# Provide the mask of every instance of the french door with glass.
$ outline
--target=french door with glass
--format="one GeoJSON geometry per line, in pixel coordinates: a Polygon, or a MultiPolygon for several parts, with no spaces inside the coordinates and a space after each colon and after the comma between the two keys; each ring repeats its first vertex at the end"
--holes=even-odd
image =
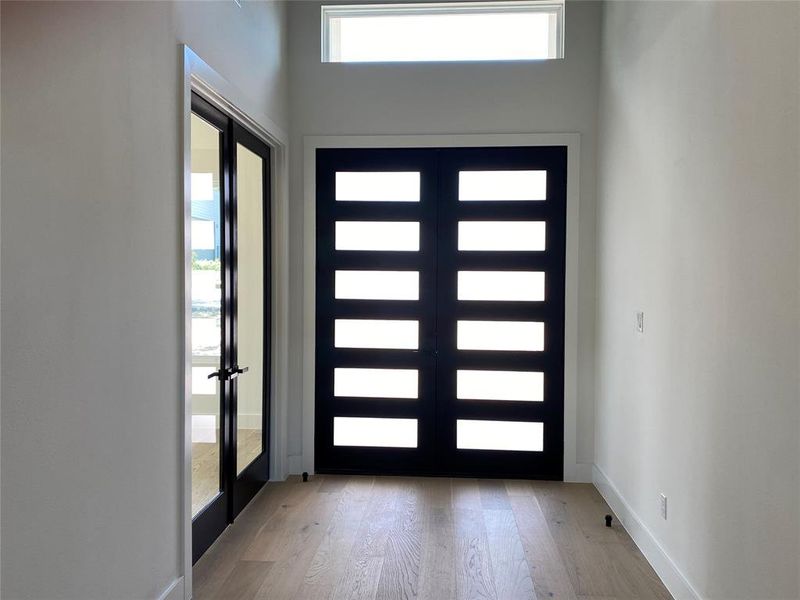
{"type": "Polygon", "coordinates": [[[563,479],[564,282],[566,223],[566,147],[431,148],[317,150],[316,400],[315,433],[315,470],[319,472],[398,473],[563,479]]]}
{"type": "Polygon", "coordinates": [[[270,387],[270,224],[270,156],[268,146],[225,113],[193,93],[191,123],[191,397],[193,560],[197,560],[268,479],[268,395],[270,387]]]}

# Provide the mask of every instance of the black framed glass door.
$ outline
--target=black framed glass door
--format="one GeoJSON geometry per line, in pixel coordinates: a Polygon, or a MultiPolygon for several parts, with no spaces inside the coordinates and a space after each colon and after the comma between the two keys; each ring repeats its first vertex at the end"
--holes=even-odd
{"type": "Polygon", "coordinates": [[[436,307],[436,153],[418,150],[318,151],[317,174],[317,279],[315,471],[423,472],[431,465],[435,455],[436,332],[434,315],[436,307]]]}
{"type": "Polygon", "coordinates": [[[268,146],[233,119],[193,93],[191,123],[191,293],[192,477],[193,561],[197,560],[264,484],[269,477],[268,430],[270,375],[270,163],[268,146]]]}
{"type": "Polygon", "coordinates": [[[326,149],[317,151],[317,280],[315,468],[318,472],[402,473],[559,479],[563,478],[564,281],[566,229],[566,147],[514,147],[508,148],[390,149],[326,149]]]}

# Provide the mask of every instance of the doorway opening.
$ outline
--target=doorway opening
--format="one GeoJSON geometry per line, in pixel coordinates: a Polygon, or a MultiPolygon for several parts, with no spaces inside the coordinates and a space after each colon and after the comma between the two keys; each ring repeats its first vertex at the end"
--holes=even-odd
{"type": "Polygon", "coordinates": [[[186,333],[191,336],[192,560],[196,561],[235,518],[269,478],[269,412],[271,325],[270,211],[271,197],[270,148],[244,126],[193,92],[191,102],[191,331],[186,333]]]}

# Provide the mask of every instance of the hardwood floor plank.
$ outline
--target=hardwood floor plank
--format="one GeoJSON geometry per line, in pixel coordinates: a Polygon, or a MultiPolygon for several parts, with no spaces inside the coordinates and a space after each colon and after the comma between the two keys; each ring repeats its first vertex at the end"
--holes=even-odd
{"type": "Polygon", "coordinates": [[[620,538],[614,528],[605,527],[605,515],[611,513],[610,509],[605,503],[602,498],[592,486],[572,485],[569,489],[569,504],[580,528],[589,540],[599,542],[619,542],[620,538]]]}
{"type": "Polygon", "coordinates": [[[322,600],[330,597],[341,574],[345,569],[362,523],[372,492],[373,478],[355,477],[350,479],[341,493],[340,501],[320,544],[305,574],[303,582],[296,595],[296,600],[322,600]]]}
{"type": "Polygon", "coordinates": [[[253,561],[239,561],[223,584],[221,591],[226,599],[231,600],[251,600],[256,597],[258,591],[273,565],[269,562],[253,561]]]}
{"type": "MultiPolygon", "coordinates": [[[[290,514],[286,515],[285,523],[281,530],[266,532],[275,537],[276,543],[271,546],[264,546],[270,550],[266,555],[270,558],[273,565],[256,597],[272,600],[292,600],[302,584],[304,576],[330,524],[331,519],[340,500],[341,495],[308,491],[309,501],[301,504],[290,514]]],[[[309,488],[308,484],[301,483],[297,486],[309,488]]]]}
{"type": "Polygon", "coordinates": [[[291,489],[285,482],[266,484],[240,515],[236,522],[228,528],[200,559],[193,569],[193,590],[195,599],[216,598],[218,592],[223,586],[225,580],[258,534],[264,522],[269,520],[274,513],[286,499],[291,489]]]}
{"type": "Polygon", "coordinates": [[[598,491],[594,486],[587,486],[581,490],[585,495],[584,498],[586,505],[592,513],[593,517],[588,526],[584,526],[585,531],[591,528],[598,528],[602,530],[603,541],[619,542],[626,546],[635,555],[644,558],[638,548],[613,512],[598,491]],[[605,527],[605,515],[610,513],[613,517],[612,528],[605,527]],[[602,519],[596,518],[602,514],[602,519]]]}
{"type": "Polygon", "coordinates": [[[587,540],[609,544],[603,548],[614,566],[612,581],[617,589],[616,595],[621,598],[636,598],[646,594],[647,598],[661,599],[670,598],[655,572],[639,551],[630,537],[616,518],[612,527],[606,527],[604,516],[613,513],[595,487],[586,485],[578,487],[574,492],[574,498],[572,504],[576,509],[576,515],[587,540]]]}
{"type": "Polygon", "coordinates": [[[307,545],[296,546],[295,550],[283,560],[274,562],[273,567],[265,580],[256,597],[262,600],[294,600],[303,582],[303,575],[312,560],[319,542],[317,538],[309,538],[307,545]]]}
{"type": "Polygon", "coordinates": [[[357,567],[348,577],[339,583],[331,596],[332,600],[376,600],[377,588],[384,560],[384,556],[366,556],[359,560],[357,567]]]}
{"type": "Polygon", "coordinates": [[[455,509],[478,510],[482,510],[481,495],[478,480],[473,479],[453,478],[451,483],[452,499],[452,507],[455,509]]]}
{"type": "Polygon", "coordinates": [[[456,541],[456,597],[460,600],[498,600],[494,584],[494,578],[492,570],[486,531],[483,519],[482,510],[474,510],[455,508],[454,513],[454,529],[456,541]]]}
{"type": "Polygon", "coordinates": [[[579,498],[581,484],[565,484],[561,483],[539,487],[536,496],[546,517],[549,530],[558,547],[576,594],[591,596],[617,596],[625,587],[618,579],[609,551],[605,544],[587,536],[581,525],[580,513],[581,509],[579,498]]]}
{"type": "Polygon", "coordinates": [[[533,582],[537,597],[543,599],[551,598],[555,600],[575,600],[576,596],[568,573],[563,563],[557,546],[551,535],[545,518],[534,496],[516,496],[511,498],[511,503],[533,582]]]}
{"type": "Polygon", "coordinates": [[[531,600],[536,598],[530,572],[514,515],[510,509],[487,509],[483,511],[495,590],[498,598],[504,600],[531,600]]]}
{"type": "Polygon", "coordinates": [[[310,481],[306,483],[298,482],[286,484],[287,490],[278,506],[263,523],[242,558],[246,560],[259,560],[266,561],[280,557],[281,548],[288,531],[293,529],[303,518],[304,513],[314,502],[320,481],[310,481]]]}
{"type": "Polygon", "coordinates": [[[452,479],[441,477],[429,477],[419,479],[418,484],[423,493],[423,497],[426,508],[443,508],[451,511],[453,505],[452,486],[452,479]]]}
{"type": "Polygon", "coordinates": [[[377,590],[376,597],[385,600],[412,600],[418,597],[422,534],[422,506],[421,491],[414,481],[405,483],[399,493],[395,511],[396,517],[388,536],[386,550],[377,590]]]}
{"type": "Polygon", "coordinates": [[[320,492],[341,492],[346,486],[350,479],[350,476],[334,475],[326,475],[322,476],[315,476],[321,478],[321,483],[319,489],[320,492]]]}
{"type": "Polygon", "coordinates": [[[607,544],[604,548],[609,555],[614,568],[614,582],[617,590],[616,597],[625,599],[646,598],[656,600],[671,600],[671,596],[651,566],[640,553],[633,554],[622,543],[607,544]]]}
{"type": "Polygon", "coordinates": [[[218,539],[193,567],[193,575],[192,582],[194,600],[203,600],[217,597],[217,592],[221,589],[227,577],[234,569],[238,561],[237,548],[240,555],[242,551],[236,544],[226,543],[223,539],[218,539]]]}
{"type": "MultiPolygon", "coordinates": [[[[301,551],[300,546],[305,546],[317,540],[321,541],[326,530],[340,500],[339,494],[327,494],[318,492],[309,497],[309,501],[299,505],[286,515],[286,520],[280,529],[264,532],[265,540],[259,544],[259,560],[278,562],[289,556],[293,556],[301,551]]],[[[249,551],[245,559],[254,553],[249,551]]]]}
{"type": "Polygon", "coordinates": [[[424,521],[419,578],[419,598],[425,600],[454,600],[456,592],[455,575],[455,538],[453,526],[451,480],[443,478],[428,478],[423,484],[423,506],[422,510],[424,521]]]}
{"type": "Polygon", "coordinates": [[[482,509],[503,509],[510,510],[509,498],[506,489],[504,480],[479,480],[478,484],[480,491],[482,509]]]}
{"type": "Polygon", "coordinates": [[[394,478],[376,478],[368,507],[356,537],[356,542],[350,554],[348,562],[337,583],[331,598],[335,600],[367,600],[375,598],[385,556],[389,533],[395,518],[395,508],[397,504],[400,487],[394,478]]]}
{"type": "Polygon", "coordinates": [[[522,496],[524,497],[531,496],[533,492],[531,488],[530,481],[526,480],[504,480],[504,484],[509,497],[518,496],[522,496]]]}

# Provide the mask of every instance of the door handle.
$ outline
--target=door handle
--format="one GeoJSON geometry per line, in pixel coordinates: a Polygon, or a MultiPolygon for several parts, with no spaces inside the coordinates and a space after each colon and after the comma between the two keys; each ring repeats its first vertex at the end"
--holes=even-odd
{"type": "Polygon", "coordinates": [[[238,378],[239,375],[245,373],[249,371],[249,367],[239,367],[238,365],[230,369],[229,374],[229,379],[233,379],[238,378]]]}
{"type": "Polygon", "coordinates": [[[249,367],[240,367],[236,366],[229,369],[220,369],[209,374],[207,378],[210,379],[214,378],[218,378],[222,381],[234,379],[240,375],[249,371],[249,367]]]}

